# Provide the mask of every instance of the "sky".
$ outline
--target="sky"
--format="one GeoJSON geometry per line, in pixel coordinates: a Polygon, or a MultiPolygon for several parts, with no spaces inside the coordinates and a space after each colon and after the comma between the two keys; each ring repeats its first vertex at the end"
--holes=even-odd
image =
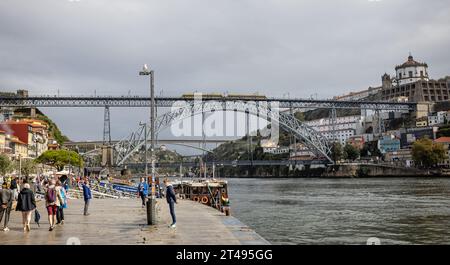
{"type": "MultiPolygon", "coordinates": [[[[260,93],[272,97],[327,98],[381,84],[381,76],[384,72],[394,75],[394,66],[403,63],[411,51],[416,60],[428,62],[431,78],[439,78],[450,74],[450,5],[448,0],[381,0],[377,1],[361,0],[146,0],[0,0],[0,91],[29,90],[30,95],[149,95],[147,78],[137,75],[143,64],[148,64],[155,72],[156,95],[175,96],[190,92],[260,93]]],[[[103,108],[87,109],[49,108],[42,110],[58,123],[63,132],[73,140],[98,140],[102,138],[103,120],[103,108]]],[[[147,119],[148,110],[113,108],[111,112],[112,139],[121,139],[134,130],[139,122],[147,119]]]]}

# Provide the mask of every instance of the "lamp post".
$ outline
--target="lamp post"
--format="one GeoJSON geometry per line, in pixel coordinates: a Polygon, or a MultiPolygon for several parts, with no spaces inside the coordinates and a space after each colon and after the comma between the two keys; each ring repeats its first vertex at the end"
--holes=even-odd
{"type": "Polygon", "coordinates": [[[156,224],[156,213],[155,204],[156,200],[155,191],[155,159],[154,155],[155,139],[155,106],[154,83],[154,71],[148,68],[147,64],[144,64],[142,71],[139,72],[139,75],[150,76],[150,98],[151,96],[150,113],[151,147],[151,168],[152,166],[151,173],[152,180],[151,187],[151,196],[147,202],[147,221],[150,226],[156,224]]]}
{"type": "Polygon", "coordinates": [[[148,151],[147,153],[148,148],[147,141],[148,143],[147,136],[147,123],[139,123],[140,126],[144,126],[144,139],[145,145],[144,143],[145,148],[144,153],[145,169],[144,173],[147,178],[148,174],[148,151]]]}

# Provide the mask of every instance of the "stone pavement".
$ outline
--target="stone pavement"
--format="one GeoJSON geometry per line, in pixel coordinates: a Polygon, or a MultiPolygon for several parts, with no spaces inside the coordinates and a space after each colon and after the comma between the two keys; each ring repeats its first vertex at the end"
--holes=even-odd
{"type": "Polygon", "coordinates": [[[157,225],[153,226],[146,225],[146,210],[141,208],[139,199],[95,199],[91,201],[89,216],[82,216],[84,201],[74,199],[69,201],[69,205],[65,212],[65,224],[57,226],[54,231],[50,232],[46,212],[43,203],[38,203],[38,209],[41,215],[40,227],[35,224],[33,213],[31,232],[24,233],[22,228],[20,212],[12,212],[9,225],[11,231],[7,232],[0,231],[0,244],[13,244],[17,245],[30,244],[65,244],[69,241],[84,244],[157,244],[198,245],[225,244],[231,245],[240,244],[270,244],[248,227],[232,216],[228,217],[215,209],[192,201],[181,200],[176,204],[177,224],[177,229],[167,228],[171,221],[167,203],[163,200],[158,200],[157,204],[158,214],[157,225]]]}

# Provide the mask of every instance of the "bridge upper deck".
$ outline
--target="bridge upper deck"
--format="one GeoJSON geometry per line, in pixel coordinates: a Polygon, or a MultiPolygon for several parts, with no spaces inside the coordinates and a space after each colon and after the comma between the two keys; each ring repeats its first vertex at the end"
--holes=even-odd
{"type": "MultiPolygon", "coordinates": [[[[78,97],[74,96],[68,97],[35,96],[31,97],[0,97],[0,107],[103,107],[107,106],[114,107],[150,107],[150,97],[134,97],[126,96],[116,97],[112,96],[92,97],[78,97]]],[[[368,101],[349,101],[327,100],[316,100],[288,98],[257,98],[250,100],[246,98],[241,99],[233,97],[234,98],[222,98],[218,99],[212,98],[202,98],[202,102],[231,102],[242,101],[247,102],[251,101],[256,103],[267,102],[277,102],[280,108],[330,108],[386,110],[415,110],[417,103],[409,102],[410,103],[398,102],[368,101]]],[[[155,101],[158,107],[172,107],[175,102],[185,101],[186,102],[191,102],[194,100],[181,97],[156,97],[155,101]]]]}

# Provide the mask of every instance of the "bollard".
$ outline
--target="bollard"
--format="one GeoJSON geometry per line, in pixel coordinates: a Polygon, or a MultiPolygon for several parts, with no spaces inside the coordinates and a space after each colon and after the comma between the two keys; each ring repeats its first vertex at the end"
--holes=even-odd
{"type": "Polygon", "coordinates": [[[147,211],[147,221],[148,225],[156,225],[156,209],[155,205],[156,199],[149,197],[146,203],[147,211]]]}

